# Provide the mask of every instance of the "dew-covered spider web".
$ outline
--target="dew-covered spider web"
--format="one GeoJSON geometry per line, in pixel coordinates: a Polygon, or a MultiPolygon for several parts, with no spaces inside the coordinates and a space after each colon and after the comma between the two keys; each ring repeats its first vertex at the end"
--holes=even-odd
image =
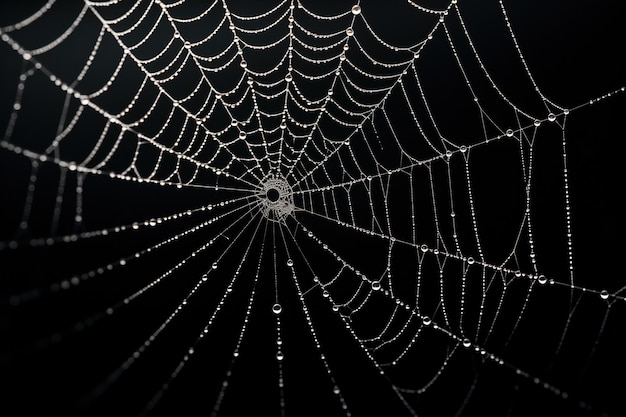
{"type": "Polygon", "coordinates": [[[0,231],[2,415],[10,416],[462,416],[621,415],[625,373],[623,329],[626,297],[621,261],[623,218],[618,204],[622,188],[618,142],[623,140],[624,87],[622,4],[607,0],[597,3],[490,0],[329,1],[141,0],[78,1],[42,0],[0,5],[1,66],[0,231]]]}

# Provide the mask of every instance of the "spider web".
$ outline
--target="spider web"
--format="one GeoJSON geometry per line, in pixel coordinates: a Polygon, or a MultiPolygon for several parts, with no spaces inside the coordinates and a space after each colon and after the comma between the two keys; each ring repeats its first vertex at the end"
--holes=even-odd
{"type": "Polygon", "coordinates": [[[578,118],[623,102],[623,86],[609,85],[605,94],[577,83],[570,108],[547,96],[537,62],[531,63],[515,17],[523,8],[495,0],[483,8],[455,1],[318,4],[312,1],[285,0],[272,2],[94,1],[66,3],[50,0],[3,8],[1,35],[4,56],[2,174],[5,201],[1,233],[3,333],[2,361],[6,382],[12,381],[8,415],[319,415],[589,415],[618,412],[621,385],[610,385],[610,375],[619,375],[619,328],[625,299],[623,279],[594,275],[574,257],[576,235],[588,240],[575,199],[581,145],[571,145],[578,118]]]}

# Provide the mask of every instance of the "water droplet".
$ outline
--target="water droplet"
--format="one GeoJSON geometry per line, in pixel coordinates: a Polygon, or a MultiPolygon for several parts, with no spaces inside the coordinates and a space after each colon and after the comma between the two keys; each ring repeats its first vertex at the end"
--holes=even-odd
{"type": "Polygon", "coordinates": [[[603,300],[607,300],[609,298],[609,294],[607,290],[602,290],[600,294],[600,295],[603,300]]]}
{"type": "Polygon", "coordinates": [[[462,343],[464,347],[469,348],[471,345],[471,341],[467,338],[465,338],[462,343]]]}
{"type": "Polygon", "coordinates": [[[424,316],[422,319],[423,324],[427,326],[429,326],[432,322],[432,321],[428,316],[424,316]]]}
{"type": "Polygon", "coordinates": [[[212,269],[217,269],[218,266],[217,263],[213,263],[212,265],[212,269]]]}
{"type": "Polygon", "coordinates": [[[247,62],[244,60],[243,59],[240,63],[240,65],[242,68],[246,68],[247,66],[247,62]]]}
{"type": "Polygon", "coordinates": [[[381,283],[378,281],[373,281],[371,284],[372,289],[376,291],[377,291],[381,289],[381,283]]]}
{"type": "Polygon", "coordinates": [[[351,28],[347,28],[346,31],[347,36],[353,36],[354,32],[354,30],[350,27],[351,28]]]}
{"type": "Polygon", "coordinates": [[[340,390],[338,386],[335,386],[333,390],[334,394],[339,394],[340,392],[340,390]]]}
{"type": "Polygon", "coordinates": [[[547,283],[547,278],[543,275],[539,275],[537,279],[539,283],[540,284],[542,285],[547,283]]]}
{"type": "Polygon", "coordinates": [[[475,261],[473,257],[468,257],[467,259],[467,263],[470,264],[470,265],[475,263],[475,261]]]}
{"type": "Polygon", "coordinates": [[[282,361],[284,358],[284,356],[282,352],[280,351],[278,351],[276,355],[276,358],[278,361],[282,361]]]}
{"type": "Polygon", "coordinates": [[[467,146],[463,145],[459,148],[462,153],[465,153],[467,150],[467,146]]]}
{"type": "Polygon", "coordinates": [[[239,138],[241,139],[245,139],[247,135],[248,134],[244,131],[240,131],[239,134],[239,138]]]}
{"type": "Polygon", "coordinates": [[[357,4],[358,5],[354,5],[351,10],[354,15],[357,15],[361,13],[361,7],[357,4]]]}
{"type": "Polygon", "coordinates": [[[556,120],[556,115],[553,113],[549,113],[548,118],[548,120],[552,122],[556,120]]]}
{"type": "Polygon", "coordinates": [[[512,129],[508,129],[506,132],[506,136],[508,137],[512,137],[514,133],[512,129]]]}
{"type": "Polygon", "coordinates": [[[291,73],[288,73],[285,77],[285,81],[287,82],[291,82],[293,79],[293,77],[291,73]]]}
{"type": "Polygon", "coordinates": [[[291,267],[292,265],[293,267],[293,263],[292,259],[288,259],[287,262],[287,266],[291,267]]]}
{"type": "Polygon", "coordinates": [[[278,315],[279,314],[282,312],[282,306],[279,304],[277,303],[272,306],[272,311],[273,313],[278,315]]]}
{"type": "Polygon", "coordinates": [[[426,244],[422,244],[420,248],[422,252],[427,252],[428,250],[428,246],[426,244]]]}

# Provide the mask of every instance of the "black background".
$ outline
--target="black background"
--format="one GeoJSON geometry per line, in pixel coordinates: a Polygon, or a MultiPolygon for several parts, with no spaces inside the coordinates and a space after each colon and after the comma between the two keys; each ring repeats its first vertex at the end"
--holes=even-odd
{"type": "MultiPolygon", "coordinates": [[[[138,415],[169,376],[207,322],[252,236],[248,229],[220,264],[210,286],[201,288],[185,309],[131,368],[94,400],[88,395],[131,355],[176,307],[230,241],[218,236],[214,245],[141,298],[106,318],[100,313],[153,280],[194,249],[221,232],[228,223],[224,220],[110,273],[104,273],[67,291],[49,292],[50,284],[121,259],[210,217],[206,211],[161,226],[42,248],[26,244],[9,251],[7,241],[48,236],[60,170],[51,164],[41,164],[30,227],[26,235],[17,233],[30,173],[30,160],[0,149],[1,252],[0,378],[3,416],[85,416],[138,415]],[[14,296],[43,288],[36,298],[16,303],[14,296]]],[[[407,396],[419,416],[454,416],[467,394],[469,399],[461,416],[624,415],[624,301],[609,304],[596,294],[583,294],[575,308],[570,303],[582,294],[560,286],[539,288],[530,299],[527,311],[508,348],[503,348],[529,288],[519,284],[506,302],[488,349],[541,380],[569,392],[571,399],[561,399],[504,366],[483,363],[475,352],[458,352],[423,397],[407,396]],[[560,350],[557,344],[565,327],[568,331],[560,350]],[[478,371],[476,386],[469,390],[478,371]]],[[[514,31],[534,79],[548,98],[569,109],[624,86],[626,70],[623,57],[625,5],[618,1],[531,1],[505,1],[514,31]]],[[[623,125],[625,97],[623,93],[571,112],[566,124],[576,285],[616,293],[623,285],[623,125]]],[[[327,281],[337,269],[334,260],[299,229],[296,238],[306,258],[287,237],[289,257],[282,244],[266,240],[263,265],[270,265],[274,254],[278,260],[281,298],[286,410],[292,416],[343,415],[310,336],[285,260],[293,257],[304,290],[314,285],[304,259],[327,281]]],[[[150,415],[159,416],[209,416],[230,362],[252,284],[263,228],[262,224],[235,290],[216,319],[215,326],[150,415]]],[[[274,297],[273,274],[263,268],[248,331],[222,407],[222,416],[279,416],[274,318],[270,309],[274,297]]],[[[322,298],[316,288],[305,298],[329,364],[353,416],[397,416],[410,415],[322,298]]],[[[235,194],[201,189],[164,187],[88,175],[84,191],[85,230],[113,227],[219,202],[235,194]]],[[[510,162],[518,163],[505,142],[482,146],[472,157],[476,201],[485,221],[478,227],[495,264],[518,222],[520,175],[510,162]]],[[[537,252],[549,276],[567,284],[560,129],[550,124],[542,126],[537,147],[537,179],[534,185],[537,252]]],[[[537,99],[522,70],[496,1],[458,1],[481,56],[506,93],[522,107],[537,110],[537,99]]],[[[429,100],[454,143],[475,143],[463,135],[476,137],[477,115],[464,113],[458,77],[440,31],[417,63],[429,100]]],[[[386,257],[386,244],[302,212],[295,217],[351,264],[375,277],[386,257]]],[[[63,99],[43,76],[26,84],[30,95],[12,141],[35,150],[50,143],[63,99]]],[[[393,40],[413,39],[415,9],[400,1],[362,2],[363,13],[383,38],[393,40]]],[[[393,381],[410,387],[433,376],[450,344],[432,331],[422,338],[416,356],[391,375],[393,381]]],[[[22,60],[5,42],[0,47],[2,126],[7,125],[22,60]]],[[[90,45],[72,37],[70,50],[41,58],[50,69],[73,71],[90,45]]],[[[373,336],[387,320],[390,306],[381,296],[378,307],[372,305],[356,327],[373,336]]],[[[415,132],[398,99],[386,109],[398,118],[397,131],[408,136],[415,132]]],[[[0,10],[2,25],[23,17],[33,6],[7,3],[0,10]]],[[[69,19],[79,2],[54,8],[54,19],[69,19]]],[[[347,9],[352,4],[320,2],[314,6],[320,12],[347,9]]],[[[72,231],[71,216],[64,211],[57,236],[72,231]]],[[[266,10],[257,2],[241,2],[231,8],[266,10]]],[[[63,205],[69,213],[76,193],[68,192],[63,205]]],[[[83,126],[76,131],[88,137],[100,131],[83,126]]],[[[435,310],[436,299],[424,302],[424,311],[435,310]]],[[[451,164],[456,175],[462,175],[461,165],[451,164]]],[[[27,33],[24,40],[37,39],[38,33],[27,33]]],[[[405,266],[396,262],[396,277],[405,266]]],[[[447,2],[429,1],[433,8],[447,2]]],[[[111,52],[113,66],[120,57],[111,52]]]]}

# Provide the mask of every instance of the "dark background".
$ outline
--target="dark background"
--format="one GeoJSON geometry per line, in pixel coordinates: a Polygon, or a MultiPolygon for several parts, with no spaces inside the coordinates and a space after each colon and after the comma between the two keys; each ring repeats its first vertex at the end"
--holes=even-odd
{"type": "MultiPolygon", "coordinates": [[[[29,159],[0,149],[1,268],[0,361],[3,416],[88,416],[139,415],[193,344],[196,351],[149,416],[209,416],[231,361],[254,279],[264,228],[242,228],[249,219],[243,216],[225,239],[221,234],[237,215],[219,221],[108,273],[106,267],[228,209],[200,212],[151,227],[43,247],[28,243],[31,238],[72,234],[76,173],[69,172],[58,230],[51,234],[50,223],[60,175],[58,167],[41,163],[29,230],[18,231],[31,168],[29,159]],[[110,385],[102,383],[157,329],[242,229],[242,236],[220,261],[210,280],[135,363],[110,385]],[[125,306],[121,302],[212,238],[216,242],[143,296],[125,306]],[[196,338],[215,310],[220,298],[239,264],[242,272],[207,337],[196,344],[196,338]],[[94,270],[96,275],[64,291],[50,285],[94,270]],[[248,242],[251,246],[247,262],[241,262],[248,242]],[[117,311],[109,317],[104,311],[112,306],[117,311]],[[8,248],[12,240],[19,242],[17,250],[8,248]]],[[[539,385],[468,350],[455,353],[433,385],[421,396],[407,395],[407,400],[420,416],[536,416],[545,415],[618,416],[624,414],[624,300],[605,299],[560,285],[535,288],[518,328],[512,330],[528,293],[528,282],[516,283],[497,314],[498,276],[485,315],[499,320],[484,348],[541,380],[539,385]],[[544,382],[568,392],[566,400],[541,387],[544,382]]],[[[339,271],[337,260],[302,232],[303,224],[346,261],[373,279],[383,274],[387,245],[379,239],[356,233],[310,214],[297,212],[296,246],[289,236],[285,247],[277,227],[275,243],[269,223],[251,318],[219,416],[280,416],[275,321],[270,309],[274,296],[272,263],[277,259],[283,342],[286,414],[294,416],[344,415],[307,326],[286,261],[292,257],[303,291],[313,287],[313,272],[326,282],[339,271]]],[[[505,1],[511,24],[535,81],[546,96],[566,109],[575,107],[624,86],[626,70],[623,58],[625,5],[618,1],[532,1],[505,1]]],[[[624,285],[622,260],[623,246],[622,166],[624,93],[571,112],[565,125],[572,210],[576,286],[615,293],[624,285]]],[[[316,287],[304,297],[324,354],[353,416],[410,416],[385,378],[380,376],[316,287]]],[[[89,175],[85,181],[83,231],[131,224],[216,203],[240,194],[220,190],[166,187],[89,175]]],[[[522,186],[516,145],[506,142],[483,145],[472,151],[472,179],[487,262],[500,263],[520,222],[522,186]]],[[[538,257],[547,275],[568,284],[560,128],[546,123],[539,129],[532,208],[538,257]]],[[[496,1],[460,1],[459,7],[481,56],[507,97],[534,114],[543,111],[522,69],[496,1]]],[[[417,68],[440,127],[455,144],[471,144],[481,141],[477,115],[466,110],[471,106],[441,31],[418,60],[417,68]]],[[[20,119],[10,142],[35,150],[50,145],[64,98],[44,76],[29,79],[20,119]]],[[[381,37],[401,44],[435,21],[402,2],[362,2],[363,13],[381,37]]],[[[407,360],[388,375],[398,385],[416,387],[433,377],[453,343],[427,328],[407,360]]],[[[100,28],[94,20],[66,42],[67,48],[45,55],[40,61],[57,73],[76,74],[100,28]]],[[[1,126],[6,126],[23,61],[5,42],[1,42],[1,126]]],[[[384,326],[394,306],[378,293],[353,325],[365,336],[375,336],[384,326]]],[[[54,7],[46,30],[24,30],[21,40],[41,45],[40,37],[59,34],[80,8],[80,1],[54,7]]],[[[66,155],[90,149],[103,117],[93,116],[75,130],[66,155]]],[[[416,134],[400,97],[392,96],[386,108],[405,144],[416,134]]],[[[411,301],[412,286],[403,287],[401,276],[414,274],[415,251],[394,251],[393,273],[411,301]]],[[[35,10],[32,5],[7,2],[0,8],[1,26],[16,21],[35,10]]],[[[422,312],[441,322],[437,284],[424,284],[428,298],[419,301],[422,312]]],[[[468,204],[461,161],[456,154],[449,165],[462,186],[454,190],[456,205],[468,204]]],[[[495,98],[483,104],[504,124],[513,114],[495,98]]],[[[119,48],[110,45],[100,73],[105,78],[119,61],[119,48]]],[[[320,13],[349,9],[351,2],[306,4],[320,13]]],[[[427,177],[418,169],[414,174],[417,194],[428,196],[427,177]]],[[[406,212],[391,221],[397,236],[407,236],[406,212]]],[[[332,295],[351,292],[357,281],[348,273],[332,295]]],[[[436,191],[448,187],[440,163],[433,165],[436,191]]],[[[392,207],[405,208],[407,187],[401,181],[392,207]]],[[[120,89],[102,101],[103,106],[126,105],[120,89]]],[[[423,222],[425,242],[434,243],[432,214],[423,222]]],[[[455,300],[458,271],[450,267],[449,299],[455,300]]],[[[230,7],[260,12],[268,6],[242,1],[230,7]]],[[[468,316],[473,317],[480,291],[473,285],[468,316]]],[[[469,242],[472,231],[460,208],[462,232],[469,242]]],[[[334,159],[327,166],[337,183],[342,170],[334,159]]],[[[424,276],[437,278],[433,260],[425,263],[424,276]]],[[[475,84],[480,98],[492,95],[487,84],[475,84]]],[[[366,196],[356,194],[352,204],[364,208],[366,196]]],[[[130,74],[118,82],[132,87],[136,81],[130,74]]],[[[423,5],[439,7],[447,2],[425,1],[423,5]]],[[[380,350],[381,363],[391,353],[380,350]]],[[[288,220],[289,230],[296,230],[294,219],[288,220]]],[[[480,279],[477,268],[467,277],[480,279]]],[[[132,146],[119,154],[132,155],[132,146]]],[[[214,185],[210,177],[200,184],[214,185]]]]}

